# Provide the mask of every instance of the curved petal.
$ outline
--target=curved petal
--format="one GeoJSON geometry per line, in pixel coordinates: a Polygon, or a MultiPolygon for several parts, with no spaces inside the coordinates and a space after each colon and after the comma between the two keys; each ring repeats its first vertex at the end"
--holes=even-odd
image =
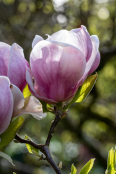
{"type": "Polygon", "coordinates": [[[93,47],[92,54],[89,60],[86,65],[86,68],[85,73],[89,73],[89,72],[92,67],[94,63],[98,52],[99,44],[99,40],[97,36],[95,35],[91,36],[91,38],[93,47]]]}
{"type": "Polygon", "coordinates": [[[0,75],[3,75],[7,76],[8,64],[9,63],[10,51],[11,46],[5,43],[1,42],[0,43],[0,75]]]}
{"type": "Polygon", "coordinates": [[[29,88],[31,92],[34,96],[36,96],[37,99],[39,97],[38,94],[37,95],[33,86],[33,82],[32,75],[30,68],[26,67],[26,80],[29,86],[29,88]]]}
{"type": "Polygon", "coordinates": [[[50,40],[45,40],[48,41],[56,45],[64,47],[70,46],[75,48],[78,49],[78,48],[73,45],[71,45],[71,44],[58,41],[50,40]]]}
{"type": "Polygon", "coordinates": [[[97,68],[97,65],[95,65],[96,61],[98,62],[96,63],[99,64],[99,61],[96,59],[99,59],[99,55],[98,51],[99,45],[99,40],[97,36],[95,35],[91,36],[91,38],[93,47],[92,54],[89,60],[86,64],[86,68],[84,74],[78,83],[78,84],[80,87],[90,73],[91,72],[94,70],[95,70],[95,66],[97,68]],[[93,67],[93,70],[92,69],[93,67]]]}
{"type": "Polygon", "coordinates": [[[10,89],[10,82],[8,78],[4,76],[0,76],[0,134],[4,132],[8,127],[10,123],[12,117],[13,111],[13,98],[12,93],[10,89]]]}
{"type": "Polygon", "coordinates": [[[38,35],[36,35],[32,43],[32,48],[39,42],[44,39],[40,36],[38,35]]]}
{"type": "Polygon", "coordinates": [[[26,68],[26,79],[29,86],[29,88],[32,94],[37,98],[41,100],[45,101],[49,103],[56,103],[56,101],[45,98],[38,95],[35,90],[33,86],[33,81],[31,71],[27,66],[26,68]]]}
{"type": "Polygon", "coordinates": [[[38,100],[33,96],[29,96],[31,97],[27,97],[25,100],[24,107],[20,110],[19,111],[17,114],[17,115],[30,114],[35,118],[39,120],[45,118],[47,114],[45,113],[43,113],[43,111],[41,103],[40,104],[39,100],[38,100]]]}
{"type": "Polygon", "coordinates": [[[22,108],[23,108],[25,99],[24,98],[23,94],[18,87],[12,84],[11,85],[11,89],[13,97],[14,102],[13,115],[13,116],[17,116],[17,112],[22,108]]]}
{"type": "Polygon", "coordinates": [[[10,79],[11,83],[15,85],[22,91],[24,88],[26,84],[26,66],[30,66],[29,65],[25,58],[24,57],[23,50],[20,46],[15,43],[14,43],[11,48],[10,57],[10,59],[8,69],[8,75],[7,75],[10,79]]]}
{"type": "Polygon", "coordinates": [[[35,82],[34,87],[35,90],[39,96],[54,100],[58,102],[63,101],[70,97],[75,86],[77,82],[82,76],[84,72],[85,68],[85,64],[86,64],[84,56],[82,52],[76,48],[72,46],[67,45],[63,46],[60,46],[56,44],[49,41],[42,41],[37,44],[36,45],[33,49],[30,56],[30,64],[32,73],[34,77],[35,82]]]}
{"type": "Polygon", "coordinates": [[[95,60],[92,67],[91,68],[88,74],[89,76],[91,74],[96,70],[100,63],[100,53],[99,50],[96,56],[95,60]]]}
{"type": "Polygon", "coordinates": [[[91,55],[92,51],[92,44],[90,36],[88,32],[87,31],[86,27],[82,26],[80,27],[82,28],[72,29],[71,31],[65,30],[61,30],[48,37],[47,41],[48,40],[57,41],[65,43],[67,43],[74,46],[80,50],[82,52],[83,52],[84,55],[86,59],[86,63],[88,61],[91,55]]]}
{"type": "Polygon", "coordinates": [[[82,51],[86,58],[86,63],[88,61],[92,53],[92,43],[91,38],[85,26],[82,25],[80,29],[81,30],[76,29],[70,30],[73,31],[75,33],[75,37],[77,38],[76,44],[79,45],[77,47],[82,51]]]}

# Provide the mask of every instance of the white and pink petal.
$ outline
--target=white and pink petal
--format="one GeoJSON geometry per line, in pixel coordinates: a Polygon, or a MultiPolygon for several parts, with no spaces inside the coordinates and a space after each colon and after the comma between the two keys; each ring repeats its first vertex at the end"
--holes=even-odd
{"type": "Polygon", "coordinates": [[[4,132],[8,127],[10,123],[12,117],[13,111],[13,103],[14,105],[12,93],[10,87],[10,82],[8,78],[4,76],[0,76],[0,134],[4,132]]]}
{"type": "Polygon", "coordinates": [[[89,74],[90,76],[90,72],[91,74],[94,69],[95,71],[95,67],[96,69],[99,64],[99,62],[100,56],[99,58],[100,55],[98,50],[99,46],[99,40],[97,36],[96,35],[92,35],[94,36],[91,36],[92,44],[93,48],[92,53],[90,58],[86,64],[85,72],[84,73],[82,77],[79,81],[77,86],[81,86],[87,77],[89,74]]]}
{"type": "Polygon", "coordinates": [[[0,42],[0,75],[8,76],[7,75],[9,61],[10,53],[11,46],[3,42],[0,42]]]}
{"type": "Polygon", "coordinates": [[[92,51],[92,44],[91,39],[89,33],[88,33],[86,28],[83,26],[80,27],[82,28],[72,29],[71,31],[65,30],[61,30],[48,37],[48,40],[56,41],[64,43],[67,43],[74,46],[80,50],[84,55],[86,59],[86,63],[88,61],[91,55],[92,51]]]}
{"type": "Polygon", "coordinates": [[[26,77],[25,79],[26,73],[26,66],[30,66],[29,65],[25,58],[24,57],[23,50],[20,46],[15,43],[11,46],[10,58],[9,63],[7,76],[8,76],[12,84],[16,85],[22,92],[26,84],[26,77]]]}
{"type": "Polygon", "coordinates": [[[93,65],[88,73],[88,75],[92,74],[98,67],[100,63],[100,53],[99,50],[97,54],[94,62],[93,65]]]}
{"type": "Polygon", "coordinates": [[[36,92],[39,96],[47,98],[58,102],[67,98],[71,95],[72,95],[73,88],[74,88],[77,82],[82,76],[84,72],[86,63],[85,58],[82,52],[78,49],[73,46],[69,46],[69,45],[62,46],[50,41],[42,41],[37,44],[36,45],[33,49],[30,56],[30,64],[32,73],[34,77],[35,83],[34,88],[36,92]]]}
{"type": "Polygon", "coordinates": [[[38,35],[37,34],[33,40],[32,44],[32,48],[39,42],[43,40],[44,39],[40,36],[38,35]]]}
{"type": "Polygon", "coordinates": [[[31,97],[28,97],[25,99],[24,106],[17,112],[17,116],[26,114],[30,114],[35,118],[39,120],[45,118],[47,114],[45,113],[43,113],[43,111],[41,103],[40,104],[39,100],[38,100],[33,96],[29,96],[31,97]]]}
{"type": "Polygon", "coordinates": [[[21,109],[23,108],[25,100],[23,94],[18,87],[12,84],[10,86],[12,93],[14,102],[13,111],[13,117],[16,116],[17,116],[17,112],[21,109]]]}
{"type": "Polygon", "coordinates": [[[45,102],[52,103],[56,103],[56,101],[43,97],[39,96],[36,91],[33,85],[34,85],[33,82],[32,73],[30,69],[30,68],[27,67],[26,70],[26,79],[30,90],[33,95],[40,100],[47,101],[45,102]]]}

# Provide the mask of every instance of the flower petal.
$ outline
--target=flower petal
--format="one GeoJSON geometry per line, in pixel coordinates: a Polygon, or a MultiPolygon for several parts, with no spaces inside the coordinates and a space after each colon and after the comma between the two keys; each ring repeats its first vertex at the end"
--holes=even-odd
{"type": "Polygon", "coordinates": [[[58,102],[63,101],[68,98],[72,95],[72,92],[77,82],[82,76],[84,72],[85,68],[85,59],[83,53],[79,50],[73,46],[66,45],[64,46],[60,46],[57,44],[53,43],[50,41],[42,41],[37,44],[36,45],[33,49],[30,56],[30,62],[31,70],[35,80],[34,88],[37,93],[39,96],[54,100],[58,102]]]}
{"type": "Polygon", "coordinates": [[[95,35],[91,36],[91,38],[93,47],[92,54],[89,60],[86,65],[86,68],[85,73],[89,73],[89,72],[92,67],[94,63],[98,52],[99,44],[99,40],[97,36],[95,35]]]}
{"type": "Polygon", "coordinates": [[[82,51],[86,58],[86,63],[88,61],[92,53],[92,43],[91,38],[85,26],[82,25],[80,30],[76,29],[70,30],[73,31],[75,33],[75,37],[77,37],[77,39],[75,43],[75,47],[77,45],[78,48],[82,51]]]}
{"type": "Polygon", "coordinates": [[[23,50],[20,46],[15,43],[14,43],[11,48],[10,57],[9,65],[8,70],[8,75],[7,75],[10,79],[11,83],[15,85],[22,91],[24,88],[26,84],[26,66],[30,66],[29,65],[25,58],[24,57],[23,50]]]}
{"type": "Polygon", "coordinates": [[[20,110],[19,111],[17,114],[18,115],[26,114],[30,114],[35,118],[39,120],[45,117],[46,117],[47,114],[45,113],[43,113],[43,111],[41,103],[40,104],[39,100],[38,100],[33,96],[29,96],[31,97],[27,97],[25,100],[24,107],[20,110]]]}
{"type": "Polygon", "coordinates": [[[88,74],[89,76],[91,74],[96,70],[100,63],[100,53],[99,50],[96,56],[95,60],[92,67],[91,68],[88,74]]]}
{"type": "Polygon", "coordinates": [[[13,98],[12,93],[10,89],[10,82],[8,78],[4,76],[0,76],[0,134],[4,132],[8,127],[10,123],[12,117],[13,111],[13,98]]]}
{"type": "Polygon", "coordinates": [[[18,87],[12,84],[11,85],[11,89],[13,97],[14,102],[13,115],[14,116],[18,116],[17,113],[21,108],[23,108],[25,100],[23,94],[18,87]]]}
{"type": "Polygon", "coordinates": [[[39,42],[44,39],[40,36],[38,35],[36,35],[32,43],[32,48],[39,42]]]}
{"type": "Polygon", "coordinates": [[[8,63],[9,63],[10,50],[11,46],[5,43],[1,42],[0,43],[0,75],[4,75],[7,76],[8,63]]]}
{"type": "Polygon", "coordinates": [[[91,37],[93,48],[91,56],[89,60],[86,64],[86,68],[84,74],[78,83],[78,84],[80,87],[85,80],[89,74],[94,70],[95,70],[95,66],[97,69],[97,67],[99,63],[99,55],[98,51],[99,45],[99,40],[97,36],[95,35],[91,36],[91,37]],[[95,64],[96,62],[96,66],[95,64]],[[92,69],[93,67],[93,70],[92,69]]]}
{"type": "Polygon", "coordinates": [[[65,43],[67,43],[76,47],[82,52],[83,52],[84,55],[86,59],[86,63],[88,61],[91,55],[92,51],[92,44],[90,36],[88,32],[87,31],[86,27],[82,26],[80,27],[82,28],[72,29],[71,31],[65,30],[61,30],[48,37],[48,40],[57,41],[65,43]]]}
{"type": "Polygon", "coordinates": [[[32,74],[30,69],[27,67],[26,68],[26,79],[29,86],[29,88],[32,94],[37,98],[41,100],[47,101],[49,103],[56,103],[56,101],[48,99],[44,97],[39,96],[36,92],[33,86],[32,74]]]}
{"type": "Polygon", "coordinates": [[[32,94],[38,98],[40,96],[37,95],[33,86],[32,74],[30,68],[26,67],[26,80],[29,86],[29,88],[32,94]]]}

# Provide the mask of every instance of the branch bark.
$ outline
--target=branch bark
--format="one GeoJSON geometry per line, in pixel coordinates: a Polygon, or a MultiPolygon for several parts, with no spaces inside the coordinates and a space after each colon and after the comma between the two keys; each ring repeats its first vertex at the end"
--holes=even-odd
{"type": "Polygon", "coordinates": [[[52,123],[47,137],[46,142],[45,144],[37,144],[30,140],[26,140],[22,138],[17,134],[16,133],[15,139],[19,141],[21,143],[28,144],[32,146],[37,149],[38,149],[44,154],[46,158],[41,158],[43,159],[48,161],[48,162],[52,167],[56,173],[57,174],[61,174],[61,170],[59,168],[55,163],[51,155],[49,148],[50,143],[52,136],[53,133],[56,127],[60,121],[62,117],[63,113],[61,110],[56,110],[58,109],[54,108],[55,118],[52,123]]]}
{"type": "Polygon", "coordinates": [[[63,114],[62,111],[58,110],[57,111],[55,107],[54,111],[55,109],[55,118],[53,122],[52,123],[51,127],[49,131],[48,136],[46,140],[46,143],[44,143],[48,146],[49,146],[51,139],[53,135],[51,134],[53,134],[56,127],[60,121],[63,114]]]}

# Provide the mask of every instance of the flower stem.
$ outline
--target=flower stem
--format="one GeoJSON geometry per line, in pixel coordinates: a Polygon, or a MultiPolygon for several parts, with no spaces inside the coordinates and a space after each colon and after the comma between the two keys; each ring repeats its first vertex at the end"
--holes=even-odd
{"type": "Polygon", "coordinates": [[[62,117],[63,114],[62,111],[58,110],[55,109],[57,108],[54,108],[55,118],[52,122],[52,124],[49,131],[48,136],[46,140],[46,143],[44,143],[48,146],[49,146],[51,139],[53,135],[52,135],[54,132],[56,127],[60,121],[62,117]]]}
{"type": "Polygon", "coordinates": [[[55,170],[56,174],[61,174],[61,172],[59,168],[55,163],[50,153],[49,147],[46,145],[44,145],[42,151],[40,152],[44,152],[43,153],[46,157],[46,159],[50,165],[51,165],[54,170],[55,170]]]}

